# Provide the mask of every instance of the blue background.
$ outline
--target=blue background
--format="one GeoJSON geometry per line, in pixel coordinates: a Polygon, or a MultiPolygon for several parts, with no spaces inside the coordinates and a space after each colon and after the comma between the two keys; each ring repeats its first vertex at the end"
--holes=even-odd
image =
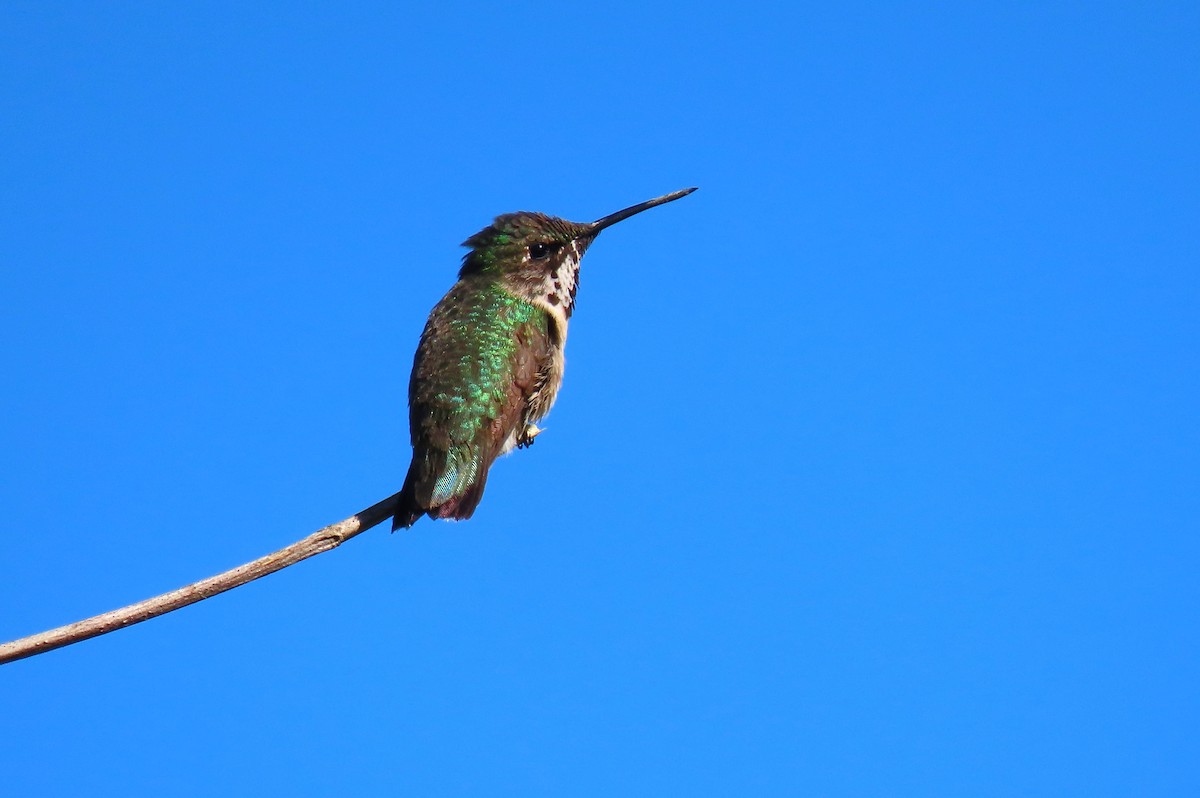
{"type": "Polygon", "coordinates": [[[388,4],[9,4],[0,11],[0,508],[0,638],[11,639],[143,599],[264,554],[395,492],[409,463],[405,393],[412,352],[428,310],[454,280],[463,240],[502,212],[529,208],[584,221],[682,186],[702,190],[606,232],[586,257],[562,395],[536,446],[497,463],[477,517],[460,525],[423,521],[408,535],[375,529],[338,550],[159,620],[0,669],[0,770],[6,795],[1200,795],[1198,318],[1200,247],[1200,11],[1194,3],[779,4],[441,4],[433,11],[388,4]]]}

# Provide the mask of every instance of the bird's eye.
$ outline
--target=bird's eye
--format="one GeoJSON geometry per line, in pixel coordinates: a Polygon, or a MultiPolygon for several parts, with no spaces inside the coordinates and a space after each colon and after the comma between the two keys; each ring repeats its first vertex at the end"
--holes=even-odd
{"type": "Polygon", "coordinates": [[[549,256],[551,250],[550,246],[544,243],[539,242],[529,245],[529,254],[532,259],[537,260],[543,259],[549,256]]]}

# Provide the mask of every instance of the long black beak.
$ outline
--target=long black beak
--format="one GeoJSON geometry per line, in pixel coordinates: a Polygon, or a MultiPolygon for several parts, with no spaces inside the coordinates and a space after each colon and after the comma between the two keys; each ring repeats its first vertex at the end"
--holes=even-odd
{"type": "Polygon", "coordinates": [[[695,191],[698,187],[692,187],[673,192],[629,207],[606,216],[588,225],[587,236],[594,236],[605,228],[648,209],[657,206],[679,199],[695,191]]]}

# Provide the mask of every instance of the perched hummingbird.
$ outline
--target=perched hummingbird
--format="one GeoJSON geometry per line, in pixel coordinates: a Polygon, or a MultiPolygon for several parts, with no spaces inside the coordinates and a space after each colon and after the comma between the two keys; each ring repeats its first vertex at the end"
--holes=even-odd
{"type": "Polygon", "coordinates": [[[582,255],[603,229],[645,210],[681,198],[697,189],[688,188],[637,204],[590,223],[575,223],[540,213],[520,212],[502,215],[462,244],[468,248],[456,283],[432,310],[419,342],[409,384],[410,435],[413,453],[392,530],[410,527],[419,517],[468,519],[481,500],[490,466],[499,455],[531,445],[541,431],[535,424],[551,409],[562,380],[568,321],[573,310],[582,255]]]}

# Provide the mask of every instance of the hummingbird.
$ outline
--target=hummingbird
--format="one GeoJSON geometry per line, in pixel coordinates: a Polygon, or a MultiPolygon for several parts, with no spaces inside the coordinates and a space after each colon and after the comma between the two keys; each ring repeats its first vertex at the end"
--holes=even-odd
{"type": "Polygon", "coordinates": [[[393,530],[410,527],[422,516],[457,520],[470,518],[481,500],[490,467],[499,455],[530,446],[542,431],[536,424],[551,410],[562,382],[568,323],[574,309],[581,257],[602,230],[645,210],[671,202],[695,191],[694,186],[642,202],[588,223],[577,223],[533,211],[504,214],[462,244],[467,248],[456,283],[431,311],[414,357],[408,392],[410,433],[413,455],[393,520],[393,530]]]}

